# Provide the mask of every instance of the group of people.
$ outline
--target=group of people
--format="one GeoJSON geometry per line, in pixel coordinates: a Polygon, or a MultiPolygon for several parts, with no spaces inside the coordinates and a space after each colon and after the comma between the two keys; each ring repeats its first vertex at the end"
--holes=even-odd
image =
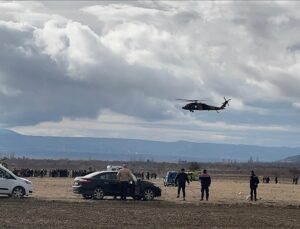
{"type": "Polygon", "coordinates": [[[270,183],[270,179],[271,180],[269,176],[264,176],[262,180],[264,184],[265,183],[270,183]]]}
{"type": "MultiPolygon", "coordinates": [[[[264,176],[262,180],[263,182],[264,183],[268,183],[266,184],[270,183],[271,180],[269,176],[264,176]]],[[[276,175],[274,179],[275,184],[279,183],[278,182],[278,178],[276,175]]]]}
{"type": "MultiPolygon", "coordinates": [[[[211,184],[211,178],[206,169],[204,169],[202,173],[202,174],[199,175],[199,179],[201,186],[201,197],[200,201],[204,201],[204,195],[207,202],[209,198],[209,188],[211,184]]],[[[177,192],[177,198],[181,197],[180,196],[180,192],[182,191],[183,200],[185,200],[186,192],[185,194],[186,183],[190,184],[190,182],[184,168],[182,168],[180,173],[178,173],[175,179],[175,183],[176,183],[178,187],[177,192]]],[[[251,201],[256,201],[257,199],[257,189],[259,182],[259,178],[255,175],[254,171],[251,171],[250,182],[250,197],[251,201]]]]}
{"type": "MultiPolygon", "coordinates": [[[[199,180],[201,184],[201,199],[199,200],[203,201],[204,199],[204,194],[206,199],[208,202],[209,196],[209,188],[211,184],[211,178],[206,169],[204,169],[202,174],[199,175],[199,180]]],[[[186,175],[185,170],[186,169],[182,168],[180,173],[177,174],[175,179],[175,183],[176,183],[178,187],[177,196],[178,199],[180,197],[180,193],[182,190],[183,200],[185,200],[186,193],[185,195],[185,193],[186,183],[190,184],[190,181],[187,174],[186,175]]]]}
{"type": "Polygon", "coordinates": [[[34,169],[24,168],[18,169],[14,168],[13,171],[14,174],[18,176],[25,177],[67,177],[71,177],[84,176],[94,171],[91,170],[79,170],[59,169],[49,169],[51,170],[43,169],[34,169]]]}
{"type": "Polygon", "coordinates": [[[134,174],[136,177],[141,179],[142,180],[146,180],[144,179],[148,180],[153,179],[157,179],[157,173],[153,172],[146,172],[146,173],[143,171],[139,172],[135,172],[134,174]]]}

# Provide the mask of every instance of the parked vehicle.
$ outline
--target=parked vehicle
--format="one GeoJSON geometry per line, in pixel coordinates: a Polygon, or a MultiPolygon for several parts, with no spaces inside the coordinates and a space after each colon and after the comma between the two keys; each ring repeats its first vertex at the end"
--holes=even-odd
{"type": "Polygon", "coordinates": [[[199,171],[195,171],[191,172],[186,172],[186,174],[187,174],[189,179],[191,182],[194,181],[198,181],[199,180],[198,175],[199,175],[199,171]]]}
{"type": "Polygon", "coordinates": [[[19,198],[23,198],[24,196],[28,196],[32,194],[32,182],[26,179],[19,177],[15,175],[10,171],[6,168],[0,164],[0,194],[3,195],[7,195],[10,197],[19,198]]]}
{"type": "Polygon", "coordinates": [[[107,171],[118,171],[124,167],[121,166],[117,166],[107,165],[107,171]]]}
{"type": "MultiPolygon", "coordinates": [[[[73,192],[77,194],[81,194],[85,199],[93,199],[100,200],[107,196],[120,196],[121,192],[121,184],[117,177],[117,171],[99,171],[87,175],[82,177],[76,177],[73,184],[72,189],[73,187],[73,192]]],[[[127,196],[136,199],[152,200],[156,197],[161,196],[161,189],[157,186],[151,182],[145,181],[138,179],[133,175],[129,186],[127,192],[127,196]]]]}
{"type": "Polygon", "coordinates": [[[177,173],[176,171],[168,171],[165,177],[164,178],[164,186],[176,186],[175,181],[175,180],[177,173]]]}

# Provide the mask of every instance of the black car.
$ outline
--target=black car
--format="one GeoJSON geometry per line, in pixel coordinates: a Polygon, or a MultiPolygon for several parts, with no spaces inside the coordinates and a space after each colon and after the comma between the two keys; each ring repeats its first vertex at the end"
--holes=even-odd
{"type": "MultiPolygon", "coordinates": [[[[117,177],[117,171],[101,171],[99,172],[95,172],[82,177],[77,177],[74,179],[74,183],[72,187],[73,188],[73,192],[77,194],[81,194],[84,198],[89,199],[94,198],[92,199],[100,200],[104,198],[104,196],[114,196],[112,197],[120,196],[121,190],[121,184],[117,177]]],[[[137,180],[135,176],[133,175],[128,188],[127,192],[127,196],[131,197],[138,200],[141,199],[148,200],[152,200],[156,197],[161,196],[161,189],[157,186],[152,183],[147,181],[137,180]]]]}

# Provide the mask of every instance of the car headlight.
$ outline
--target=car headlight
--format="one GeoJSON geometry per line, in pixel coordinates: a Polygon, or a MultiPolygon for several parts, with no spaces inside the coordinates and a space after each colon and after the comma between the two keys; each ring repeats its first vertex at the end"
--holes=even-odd
{"type": "Polygon", "coordinates": [[[32,185],[32,182],[27,180],[25,180],[25,183],[29,185],[32,185]]]}

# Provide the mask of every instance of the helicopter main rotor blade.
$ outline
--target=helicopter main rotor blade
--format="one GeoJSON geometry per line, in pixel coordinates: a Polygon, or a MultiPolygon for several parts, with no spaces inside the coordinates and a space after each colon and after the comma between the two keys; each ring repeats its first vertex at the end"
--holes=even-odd
{"type": "Polygon", "coordinates": [[[190,102],[197,102],[206,101],[204,100],[197,100],[183,99],[176,99],[176,100],[190,102]]]}
{"type": "Polygon", "coordinates": [[[226,101],[230,101],[232,99],[227,99],[224,97],[225,102],[226,101]]]}

